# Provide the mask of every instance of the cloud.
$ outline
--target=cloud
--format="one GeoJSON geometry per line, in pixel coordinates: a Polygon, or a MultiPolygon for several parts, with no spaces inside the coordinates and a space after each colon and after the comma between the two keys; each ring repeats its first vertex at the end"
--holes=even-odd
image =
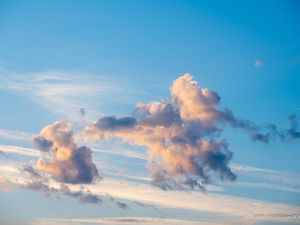
{"type": "Polygon", "coordinates": [[[9,185],[0,185],[0,190],[6,192],[11,192],[13,190],[13,186],[9,185]]]}
{"type": "Polygon", "coordinates": [[[80,225],[93,224],[101,225],[103,224],[108,225],[110,224],[119,225],[128,224],[126,225],[141,224],[147,224],[151,225],[156,224],[160,225],[164,224],[177,225],[179,224],[184,225],[211,225],[215,224],[224,225],[235,225],[237,224],[254,225],[279,224],[277,225],[286,224],[298,224],[298,214],[292,215],[272,214],[268,215],[262,214],[254,214],[251,216],[255,219],[244,219],[236,220],[225,218],[207,219],[206,216],[199,221],[188,219],[171,218],[147,217],[141,217],[143,216],[135,217],[120,217],[88,218],[40,218],[32,222],[31,225],[67,225],[65,224],[80,225]]]}
{"type": "MultiPolygon", "coordinates": [[[[190,74],[185,74],[174,81],[170,89],[171,97],[169,101],[156,101],[148,103],[138,103],[131,116],[119,118],[112,116],[105,116],[98,119],[95,123],[90,125],[82,134],[83,139],[108,139],[116,137],[131,144],[145,147],[149,150],[147,158],[153,184],[157,185],[165,189],[180,188],[204,189],[205,184],[213,184],[215,175],[224,180],[234,181],[236,177],[229,166],[233,155],[226,140],[220,139],[224,125],[229,125],[234,128],[243,130],[252,140],[264,143],[268,143],[274,140],[289,141],[300,137],[297,120],[295,115],[290,116],[290,129],[280,130],[273,123],[266,126],[258,126],[245,119],[237,118],[230,109],[219,109],[220,97],[217,93],[206,88],[200,88],[190,74]]],[[[39,159],[36,165],[37,169],[46,173],[59,181],[69,183],[87,183],[94,182],[100,176],[92,160],[91,150],[84,146],[79,147],[75,144],[73,134],[67,121],[61,121],[47,127],[42,130],[40,135],[34,139],[34,146],[51,156],[51,160],[39,159]]],[[[27,74],[25,79],[18,75],[11,75],[1,78],[8,88],[29,96],[55,110],[71,104],[75,112],[80,108],[81,117],[85,114],[85,106],[80,104],[87,98],[94,97],[99,89],[98,82],[90,82],[89,79],[82,80],[82,76],[70,74],[66,75],[60,72],[39,73],[27,74]],[[81,99],[78,103],[76,99],[81,99]]],[[[103,88],[108,94],[112,89],[103,88]]]]}
{"type": "Polygon", "coordinates": [[[41,155],[39,151],[29,148],[20,147],[18,146],[4,145],[0,145],[0,150],[4,153],[14,154],[18,154],[30,157],[40,157],[40,155],[41,155]]]}
{"type": "Polygon", "coordinates": [[[100,118],[96,123],[96,125],[99,129],[104,130],[116,130],[127,129],[135,126],[136,122],[136,119],[133,117],[125,117],[118,119],[114,116],[108,116],[100,118]]]}
{"type": "Polygon", "coordinates": [[[88,190],[85,190],[82,186],[81,189],[77,191],[73,191],[65,184],[61,183],[58,188],[53,187],[49,185],[49,180],[44,176],[37,171],[31,166],[24,166],[20,171],[24,172],[29,176],[27,180],[22,186],[23,187],[31,190],[40,192],[44,194],[46,196],[54,195],[58,196],[62,196],[60,195],[71,197],[77,199],[79,203],[84,203],[99,204],[103,201],[98,197],[100,196],[93,194],[88,190]]]}
{"type": "Polygon", "coordinates": [[[208,123],[214,120],[216,116],[216,109],[220,100],[219,96],[216,92],[208,90],[207,88],[199,88],[197,82],[193,80],[191,74],[185,74],[174,81],[171,89],[171,93],[173,104],[180,112],[180,116],[184,122],[185,120],[190,121],[199,121],[203,123],[208,123]]]}
{"type": "Polygon", "coordinates": [[[0,156],[4,156],[2,157],[7,158],[6,154],[2,151],[0,149],[0,156]]]}
{"type": "MultiPolygon", "coordinates": [[[[215,92],[198,86],[197,82],[193,80],[191,75],[186,74],[174,81],[171,90],[171,99],[167,101],[145,103],[137,103],[133,115],[120,118],[113,116],[105,116],[100,118],[83,132],[81,136],[86,139],[106,139],[117,137],[133,145],[144,146],[148,149],[148,164],[151,174],[152,183],[164,189],[178,188],[183,189],[188,188],[204,190],[206,185],[214,183],[213,177],[217,176],[223,180],[235,181],[236,176],[230,167],[230,162],[233,156],[227,141],[220,138],[223,128],[226,124],[243,131],[250,136],[251,140],[267,143],[275,139],[288,141],[299,137],[297,117],[293,114],[289,119],[291,124],[290,128],[281,131],[274,125],[258,126],[247,120],[237,118],[230,109],[219,110],[220,96],[215,92]]],[[[49,175],[58,181],[66,183],[93,183],[101,177],[92,159],[91,150],[84,146],[79,146],[74,142],[75,138],[69,122],[61,121],[43,128],[39,136],[34,138],[34,145],[47,155],[48,159],[40,158],[36,164],[36,169],[49,175]]],[[[29,155],[36,156],[36,152],[27,151],[29,155]]],[[[15,148],[9,151],[18,152],[15,148]]]]}
{"type": "Polygon", "coordinates": [[[170,101],[151,102],[146,104],[142,103],[137,104],[132,116],[117,118],[114,116],[107,116],[99,118],[97,122],[87,127],[81,134],[81,138],[86,140],[95,139],[108,139],[116,137],[133,145],[143,146],[148,149],[148,167],[151,173],[152,183],[164,189],[169,189],[178,188],[183,189],[188,188],[205,190],[205,185],[214,183],[212,177],[217,176],[223,180],[235,181],[236,176],[232,171],[230,167],[230,162],[233,156],[227,141],[220,138],[224,126],[228,125],[234,128],[244,131],[252,140],[267,144],[273,140],[288,141],[299,137],[298,124],[295,116],[290,116],[291,128],[280,131],[274,124],[268,124],[265,126],[259,126],[245,119],[237,118],[231,110],[227,109],[219,109],[220,97],[217,93],[206,88],[200,88],[197,83],[190,74],[185,74],[174,81],[170,89],[171,95],[170,101]]]}
{"type": "MultiPolygon", "coordinates": [[[[118,137],[132,144],[145,146],[149,149],[148,158],[148,166],[151,171],[152,183],[165,189],[180,188],[186,187],[203,189],[204,184],[212,183],[209,173],[211,171],[215,172],[221,179],[235,180],[236,176],[233,174],[228,165],[232,157],[232,153],[229,149],[225,141],[216,141],[213,139],[206,140],[203,138],[216,135],[221,131],[213,123],[218,115],[217,106],[220,98],[217,94],[206,89],[199,89],[196,83],[188,73],[174,81],[171,88],[172,102],[154,102],[146,104],[139,103],[135,110],[137,117],[136,122],[131,126],[120,129],[105,129],[107,128],[99,125],[99,121],[105,120],[109,117],[100,118],[97,123],[90,127],[83,135],[87,138],[97,136],[103,138],[118,137]]],[[[133,116],[130,120],[134,121],[133,116]]],[[[123,120],[124,118],[114,120],[123,120]]]]}
{"type": "Polygon", "coordinates": [[[144,152],[138,151],[140,152],[127,150],[122,149],[118,149],[117,147],[114,147],[113,151],[112,149],[107,150],[98,148],[99,146],[95,145],[97,146],[93,147],[93,151],[94,153],[109,154],[117,155],[122,156],[128,158],[133,158],[142,160],[146,160],[147,158],[146,154],[144,152]]]}
{"type": "MultiPolygon", "coordinates": [[[[282,171],[281,171],[266,169],[249,166],[237,164],[233,164],[232,166],[233,170],[234,171],[240,175],[245,176],[249,178],[255,178],[256,182],[244,184],[250,186],[250,185],[254,186],[254,187],[271,189],[276,190],[283,190],[293,192],[299,192],[300,190],[300,175],[282,171]]],[[[234,185],[240,185],[239,181],[238,183],[234,185]]]]}
{"type": "Polygon", "coordinates": [[[256,125],[250,121],[245,119],[240,119],[236,117],[230,109],[226,109],[223,111],[218,111],[218,121],[220,122],[229,124],[231,127],[243,130],[253,141],[262,142],[260,143],[268,144],[273,141],[279,141],[288,142],[292,140],[300,138],[300,133],[298,129],[298,121],[297,116],[293,114],[288,117],[290,124],[290,128],[286,129],[278,129],[276,125],[268,122],[265,126],[260,126],[256,125]]]}
{"type": "Polygon", "coordinates": [[[99,115],[99,111],[103,109],[103,105],[108,102],[123,102],[128,100],[133,95],[134,91],[126,87],[126,82],[122,82],[122,88],[114,78],[106,79],[108,78],[97,74],[91,74],[84,72],[54,71],[40,71],[29,73],[18,74],[0,68],[0,89],[12,91],[25,97],[42,106],[46,109],[53,113],[65,116],[69,118],[74,118],[74,116],[78,116],[78,110],[80,110],[80,116],[87,113],[92,118],[99,115]],[[126,95],[123,94],[126,89],[126,95]],[[83,114],[82,108],[85,110],[83,114]]]}
{"type": "Polygon", "coordinates": [[[4,177],[0,177],[0,191],[9,192],[13,190],[13,186],[9,184],[6,184],[10,182],[10,181],[8,178],[4,177]]]}
{"type": "Polygon", "coordinates": [[[0,183],[5,183],[9,181],[8,179],[4,177],[0,177],[0,183]]]}
{"type": "Polygon", "coordinates": [[[287,132],[289,137],[293,139],[294,138],[300,138],[300,131],[298,129],[298,120],[295,114],[289,116],[290,124],[291,124],[290,129],[287,130],[286,132],[287,132]]]}
{"type": "Polygon", "coordinates": [[[43,137],[38,136],[33,138],[33,143],[34,147],[35,147],[42,151],[49,152],[53,143],[51,143],[53,142],[48,140],[43,137]]]}
{"type": "MultiPolygon", "coordinates": [[[[33,222],[32,225],[42,224],[49,225],[47,224],[56,225],[64,225],[65,223],[70,224],[103,224],[107,225],[108,224],[122,224],[120,225],[127,224],[165,224],[176,225],[180,224],[185,225],[206,225],[215,224],[215,222],[209,221],[202,222],[198,221],[187,220],[179,219],[164,218],[152,217],[114,217],[108,218],[110,217],[107,217],[103,218],[77,218],[69,219],[63,218],[65,219],[57,218],[42,218],[38,220],[33,222]]],[[[217,223],[221,225],[226,225],[230,224],[230,223],[222,221],[223,222],[217,223]]]]}
{"type": "Polygon", "coordinates": [[[17,131],[4,129],[0,129],[0,137],[2,138],[18,140],[24,141],[31,142],[33,137],[34,137],[34,134],[32,134],[24,132],[17,131]]]}
{"type": "Polygon", "coordinates": [[[122,202],[117,201],[116,204],[118,208],[123,209],[123,210],[128,209],[128,205],[122,202]]]}
{"type": "Polygon", "coordinates": [[[81,118],[83,118],[85,116],[86,112],[84,108],[80,108],[79,113],[81,118]]]}
{"type": "MultiPolygon", "coordinates": [[[[273,203],[266,201],[262,201],[254,199],[214,193],[204,194],[200,192],[190,191],[171,191],[167,192],[148,184],[143,184],[122,180],[111,179],[107,178],[101,184],[101,186],[97,185],[88,184],[81,188],[82,185],[65,184],[72,193],[83,191],[83,194],[89,194],[94,195],[103,200],[101,205],[105,204],[105,192],[110,203],[111,199],[107,196],[113,196],[116,198],[132,202],[135,204],[138,200],[140,206],[155,206],[156,210],[164,210],[168,215],[168,210],[179,212],[179,218],[188,218],[183,212],[186,210],[190,210],[192,216],[197,219],[205,218],[212,219],[212,224],[221,224],[215,221],[217,217],[220,221],[224,221],[228,220],[230,225],[233,219],[239,224],[256,224],[257,220],[253,217],[253,213],[275,214],[279,212],[283,214],[291,214],[298,213],[300,209],[299,206],[273,203]]],[[[31,190],[40,192],[46,195],[57,196],[68,196],[79,201],[78,194],[70,195],[65,195],[61,184],[51,180],[51,179],[39,182],[33,182],[35,178],[32,178],[30,174],[26,173],[21,170],[13,168],[4,168],[0,165],[0,172],[12,177],[11,182],[27,188],[31,187],[31,190]],[[33,185],[27,187],[28,183],[33,185]],[[23,176],[27,174],[29,177],[23,176]]],[[[127,209],[135,210],[134,206],[127,209]]],[[[265,170],[258,168],[253,168],[255,170],[265,170]]],[[[149,207],[152,211],[155,208],[149,207]]],[[[101,203],[93,203],[97,205],[101,203]]],[[[114,205],[116,200],[113,200],[114,205]]],[[[249,167],[250,171],[253,169],[249,167]]]]}
{"type": "Polygon", "coordinates": [[[52,158],[46,162],[44,159],[39,159],[36,164],[36,168],[40,171],[48,174],[56,180],[60,182],[67,183],[90,183],[98,181],[101,177],[94,163],[93,164],[92,151],[85,146],[78,146],[74,143],[73,136],[73,132],[71,129],[71,124],[66,121],[59,121],[45,127],[41,130],[40,135],[34,139],[34,143],[40,150],[44,152],[48,152],[52,158]]]}
{"type": "Polygon", "coordinates": [[[293,192],[299,194],[300,192],[299,187],[290,187],[286,185],[279,185],[274,183],[268,182],[247,182],[237,181],[234,186],[237,187],[244,187],[260,189],[273,190],[273,191],[276,190],[291,192],[293,192]]]}
{"type": "Polygon", "coordinates": [[[142,113],[140,117],[140,123],[142,124],[155,126],[157,125],[161,125],[169,127],[170,126],[174,123],[178,123],[180,122],[180,118],[178,110],[175,109],[172,105],[173,104],[162,102],[153,102],[148,104],[138,103],[136,107],[136,112],[138,113],[142,113]]]}
{"type": "Polygon", "coordinates": [[[78,198],[78,200],[79,202],[84,204],[88,203],[95,204],[101,204],[102,202],[101,198],[97,195],[93,194],[88,190],[85,191],[83,188],[79,191],[74,192],[70,190],[70,189],[67,185],[63,184],[61,184],[60,189],[59,191],[63,194],[68,196],[78,198]]]}
{"type": "Polygon", "coordinates": [[[263,65],[262,61],[258,60],[256,60],[253,65],[255,66],[253,67],[263,67],[263,65]]]}
{"type": "Polygon", "coordinates": [[[32,166],[27,165],[25,166],[21,169],[21,171],[26,173],[29,174],[29,175],[31,179],[37,181],[46,180],[46,178],[43,178],[42,175],[37,172],[32,166]]]}
{"type": "MultiPolygon", "coordinates": [[[[105,199],[105,198],[109,198],[109,202],[113,202],[119,208],[123,210],[130,208],[126,203],[116,200],[108,194],[104,194],[104,192],[98,191],[97,193],[93,193],[85,186],[81,184],[78,190],[78,185],[74,185],[72,184],[68,185],[64,183],[58,183],[50,179],[44,174],[40,172],[30,165],[25,165],[18,170],[14,170],[15,175],[17,171],[23,175],[20,177],[16,176],[12,179],[4,178],[5,177],[0,178],[0,183],[9,183],[11,184],[16,183],[23,188],[42,193],[46,196],[53,196],[60,197],[65,196],[70,197],[76,199],[79,203],[84,204],[94,204],[101,205],[105,199]]],[[[3,190],[7,190],[6,186],[12,187],[11,185],[1,186],[0,184],[0,191],[3,186],[3,190]]]]}

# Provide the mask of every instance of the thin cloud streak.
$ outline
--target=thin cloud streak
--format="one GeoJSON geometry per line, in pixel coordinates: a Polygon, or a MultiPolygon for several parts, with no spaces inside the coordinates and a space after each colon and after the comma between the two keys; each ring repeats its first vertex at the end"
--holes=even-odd
{"type": "MultiPolygon", "coordinates": [[[[199,213],[219,213],[220,215],[232,217],[241,221],[253,221],[253,213],[259,213],[272,214],[277,213],[290,214],[299,212],[300,207],[282,204],[278,204],[265,201],[254,200],[252,199],[219,194],[205,194],[201,192],[164,191],[150,185],[138,184],[122,180],[106,179],[99,186],[91,185],[85,185],[84,187],[89,190],[89,193],[96,196],[114,196],[114,198],[121,199],[133,202],[137,201],[153,205],[160,207],[174,209],[192,210],[199,213]]],[[[18,168],[6,168],[6,171],[10,171],[10,173],[6,173],[9,177],[13,177],[13,179],[9,179],[11,183],[26,187],[29,181],[18,168]]],[[[50,188],[57,190],[59,190],[60,184],[54,181],[49,182],[50,188]]],[[[67,186],[72,192],[76,192],[80,186],[71,184],[67,186]]],[[[1,174],[4,168],[0,167],[1,174]]]]}
{"type": "MultiPolygon", "coordinates": [[[[257,179],[260,179],[261,181],[257,181],[256,183],[263,182],[267,182],[268,184],[268,188],[281,189],[287,191],[291,191],[295,192],[295,190],[300,190],[300,176],[297,174],[292,173],[288,172],[273,170],[249,166],[238,164],[233,164],[232,167],[233,169],[236,173],[246,177],[253,177],[257,179]]],[[[257,186],[254,181],[252,184],[257,186]]]]}
{"type": "MultiPolygon", "coordinates": [[[[43,224],[49,224],[53,223],[55,225],[63,225],[64,223],[79,224],[105,224],[165,224],[176,225],[180,224],[185,225],[205,225],[216,224],[216,221],[213,222],[209,221],[202,222],[198,221],[194,221],[179,219],[164,218],[152,217],[113,217],[109,218],[86,218],[70,219],[48,218],[42,218],[32,223],[32,225],[43,224]]],[[[220,225],[226,225],[231,224],[228,222],[221,221],[217,222],[220,225]]]]}
{"type": "Polygon", "coordinates": [[[51,71],[42,71],[24,74],[19,74],[8,71],[2,69],[0,79],[0,89],[13,91],[28,98],[47,109],[51,112],[65,116],[68,118],[74,118],[77,114],[78,118],[83,116],[93,118],[97,115],[101,114],[101,106],[109,101],[126,101],[126,95],[122,94],[127,88],[126,92],[128,97],[133,93],[132,89],[119,86],[119,82],[115,82],[113,78],[109,80],[106,77],[98,75],[93,75],[83,72],[51,71]]]}
{"type": "Polygon", "coordinates": [[[2,129],[0,129],[0,138],[10,139],[23,141],[30,142],[31,142],[35,134],[24,132],[12,130],[2,129]]]}
{"type": "Polygon", "coordinates": [[[299,187],[292,187],[281,185],[276,184],[272,183],[262,182],[244,182],[238,181],[233,185],[236,187],[243,187],[254,188],[261,189],[274,190],[285,191],[289,192],[300,193],[300,191],[299,187]]]}
{"type": "Polygon", "coordinates": [[[5,153],[13,154],[17,154],[30,157],[40,157],[41,155],[40,151],[32,149],[33,148],[28,148],[16,146],[6,145],[0,145],[0,151],[4,152],[5,153]]]}
{"type": "MultiPolygon", "coordinates": [[[[296,174],[280,171],[261,168],[250,166],[234,163],[230,166],[232,167],[233,171],[240,176],[249,177],[254,177],[260,181],[247,183],[238,181],[231,185],[241,186],[245,186],[249,187],[276,190],[280,190],[292,192],[299,192],[300,188],[300,177],[296,174]]],[[[40,151],[29,148],[27,148],[16,146],[4,145],[0,145],[0,150],[5,153],[22,155],[30,157],[39,158],[41,155],[40,151]]],[[[135,180],[141,182],[148,182],[151,180],[149,177],[145,177],[132,175],[125,173],[119,174],[121,173],[111,172],[110,173],[111,165],[106,165],[109,167],[103,167],[103,163],[99,164],[99,166],[96,162],[97,167],[101,166],[102,173],[107,176],[108,179],[110,176],[117,177],[122,177],[122,178],[135,180]]],[[[95,153],[103,153],[107,154],[116,155],[115,154],[123,156],[127,158],[136,158],[132,154],[124,151],[118,152],[114,152],[106,150],[99,150],[99,152],[95,150],[95,153]]],[[[211,185],[207,187],[208,191],[218,191],[222,190],[222,184],[220,187],[211,185]]],[[[4,168],[12,168],[8,166],[3,165],[0,167],[0,171],[4,168]]],[[[142,160],[146,160],[146,156],[145,158],[142,160]]]]}

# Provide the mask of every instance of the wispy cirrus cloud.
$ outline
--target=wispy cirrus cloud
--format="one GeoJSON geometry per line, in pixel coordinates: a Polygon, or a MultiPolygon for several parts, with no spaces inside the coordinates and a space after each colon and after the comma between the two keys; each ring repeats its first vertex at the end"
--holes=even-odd
{"type": "Polygon", "coordinates": [[[9,139],[18,140],[22,141],[31,142],[35,134],[19,131],[3,129],[0,128],[0,138],[9,139]]]}
{"type": "Polygon", "coordinates": [[[125,82],[118,81],[111,77],[103,76],[95,74],[91,74],[84,72],[54,71],[40,71],[29,73],[16,73],[2,69],[0,79],[0,89],[12,91],[32,100],[33,101],[49,110],[51,112],[66,116],[69,118],[75,115],[80,116],[86,115],[92,117],[101,114],[103,107],[100,107],[109,102],[120,102],[128,100],[134,91],[126,86],[125,82]],[[123,94],[126,90],[126,95],[123,94]]]}
{"type": "MultiPolygon", "coordinates": [[[[79,224],[79,225],[84,224],[106,224],[104,225],[113,224],[117,224],[121,225],[125,224],[129,225],[130,224],[162,224],[179,225],[177,224],[186,225],[206,225],[215,224],[216,222],[217,221],[212,222],[206,221],[203,222],[187,220],[179,219],[164,218],[154,217],[107,217],[105,218],[84,218],[70,219],[48,218],[41,218],[33,222],[32,221],[32,225],[43,224],[48,225],[46,224],[57,225],[63,225],[66,223],[74,225],[79,224]]],[[[230,223],[222,221],[224,222],[219,221],[218,225],[227,225],[230,223]]]]}
{"type": "Polygon", "coordinates": [[[111,224],[120,225],[130,225],[141,224],[162,225],[166,224],[175,225],[216,225],[214,224],[223,225],[236,225],[240,224],[251,225],[260,225],[271,224],[275,225],[288,224],[295,225],[293,224],[298,224],[298,220],[292,219],[288,219],[284,218],[284,214],[281,219],[279,214],[269,215],[270,218],[273,216],[275,218],[277,215],[277,219],[259,219],[260,214],[254,214],[253,217],[257,217],[257,219],[247,220],[248,219],[240,220],[234,220],[226,218],[219,219],[219,217],[213,220],[211,219],[201,219],[201,221],[195,221],[188,219],[158,218],[160,217],[123,217],[89,218],[44,218],[40,218],[32,222],[31,225],[80,225],[97,224],[101,225],[103,224],[107,225],[111,224]]]}
{"type": "MultiPolygon", "coordinates": [[[[279,190],[298,193],[300,189],[299,175],[288,172],[267,169],[250,166],[234,163],[230,166],[232,167],[233,171],[240,176],[247,178],[255,178],[257,181],[248,182],[239,180],[230,186],[245,187],[262,189],[279,190]]],[[[95,163],[98,168],[100,167],[103,175],[110,177],[118,177],[124,179],[134,180],[140,182],[149,183],[151,178],[143,176],[138,176],[127,172],[123,173],[111,171],[112,165],[102,162],[97,163],[97,160],[95,163]]],[[[117,155],[123,157],[125,161],[131,160],[138,159],[146,161],[147,159],[145,155],[143,154],[137,156],[133,153],[131,151],[127,151],[121,148],[117,148],[112,151],[107,149],[101,149],[101,150],[92,148],[92,150],[96,156],[99,154],[106,154],[109,158],[117,155]]],[[[1,151],[8,156],[15,154],[25,156],[36,158],[41,158],[41,152],[35,149],[9,145],[0,145],[0,151],[1,151]]],[[[207,187],[208,190],[217,191],[223,190],[222,186],[215,186],[211,185],[207,187]]],[[[5,168],[8,169],[12,169],[13,167],[2,165],[1,170],[8,172],[5,168]]],[[[47,153],[42,153],[46,156],[47,156],[47,153]]],[[[8,165],[8,163],[4,163],[8,165]]]]}
{"type": "Polygon", "coordinates": [[[25,156],[34,157],[40,157],[41,155],[41,153],[37,150],[31,149],[33,148],[28,148],[16,146],[8,145],[0,145],[0,151],[4,153],[5,154],[17,154],[25,156]]]}
{"type": "Polygon", "coordinates": [[[256,179],[256,182],[246,183],[248,182],[240,182],[242,183],[237,182],[237,185],[244,186],[249,186],[253,187],[277,190],[282,190],[295,192],[299,192],[300,188],[300,177],[298,174],[282,171],[268,169],[249,166],[238,164],[233,164],[232,167],[234,171],[240,175],[247,177],[251,177],[256,179]]]}
{"type": "MultiPolygon", "coordinates": [[[[295,206],[283,204],[279,204],[266,201],[262,201],[253,199],[213,193],[207,194],[200,192],[190,191],[186,192],[178,191],[164,191],[154,186],[147,184],[140,184],[123,180],[110,179],[106,179],[99,185],[85,185],[83,189],[81,185],[70,184],[67,189],[61,188],[61,184],[51,180],[44,185],[41,183],[32,183],[32,179],[28,179],[22,175],[24,173],[20,170],[15,168],[4,168],[0,167],[0,171],[10,171],[7,174],[18,179],[9,179],[12,183],[38,191],[44,191],[49,194],[60,194],[78,199],[80,201],[89,201],[89,203],[94,203],[93,199],[103,199],[108,196],[113,196],[116,202],[120,199],[124,201],[130,202],[128,210],[131,210],[131,207],[134,202],[142,202],[141,207],[144,205],[155,205],[158,211],[164,208],[164,211],[173,210],[193,210],[195,218],[200,218],[204,215],[209,219],[213,220],[215,225],[218,217],[222,221],[228,220],[228,224],[235,224],[231,222],[233,218],[239,224],[256,224],[257,220],[253,215],[258,213],[269,214],[281,213],[282,214],[294,214],[300,211],[300,206],[295,206]],[[81,192],[81,190],[88,190],[87,192],[81,192]]],[[[182,219],[188,219],[182,214],[182,219]]]]}

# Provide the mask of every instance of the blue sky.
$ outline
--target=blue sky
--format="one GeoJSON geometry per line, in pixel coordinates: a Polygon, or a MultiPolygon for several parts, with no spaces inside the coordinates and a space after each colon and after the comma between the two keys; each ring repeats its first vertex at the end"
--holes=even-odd
{"type": "MultiPolygon", "coordinates": [[[[0,159],[0,176],[4,181],[0,185],[0,224],[19,224],[21,220],[28,224],[85,224],[89,223],[116,224],[130,223],[199,224],[214,224],[221,220],[230,225],[234,220],[244,224],[269,224],[269,220],[254,219],[250,212],[270,214],[275,213],[300,212],[299,178],[300,166],[299,139],[286,142],[276,141],[266,144],[254,142],[240,130],[224,126],[222,137],[226,139],[234,155],[230,165],[239,178],[233,182],[222,182],[218,177],[205,194],[200,191],[181,192],[177,190],[164,191],[151,184],[150,172],[147,166],[147,147],[133,144],[117,136],[109,140],[85,141],[81,143],[92,149],[95,164],[105,179],[98,184],[84,186],[104,201],[101,205],[79,203],[70,196],[55,197],[55,193],[46,198],[43,193],[26,189],[26,180],[18,170],[25,165],[35,165],[40,153],[32,143],[32,138],[38,135],[42,128],[57,121],[66,120],[71,121],[76,133],[106,116],[113,115],[120,117],[135,115],[136,104],[158,101],[171,102],[170,88],[175,80],[187,73],[191,74],[200,87],[216,91],[221,98],[218,109],[230,108],[238,119],[246,119],[260,126],[272,122],[282,129],[289,129],[288,116],[292,114],[300,117],[300,12],[299,1],[118,1],[10,1],[0,0],[0,101],[2,105],[0,117],[0,149],[3,154],[0,159]],[[124,202],[129,206],[124,211],[115,202],[124,202]],[[110,194],[115,200],[110,202],[104,194],[110,194]],[[85,108],[85,116],[80,115],[80,108],[85,108]],[[228,210],[228,202],[232,202],[232,211],[228,210]],[[188,199],[179,203],[173,199],[188,199]],[[145,206],[137,205],[135,201],[143,202],[145,206]],[[136,194],[132,195],[130,190],[135,190],[136,194]]],[[[278,224],[292,224],[298,221],[288,219],[271,221],[278,224]]],[[[70,185],[71,190],[77,190],[78,185],[70,185]]]]}

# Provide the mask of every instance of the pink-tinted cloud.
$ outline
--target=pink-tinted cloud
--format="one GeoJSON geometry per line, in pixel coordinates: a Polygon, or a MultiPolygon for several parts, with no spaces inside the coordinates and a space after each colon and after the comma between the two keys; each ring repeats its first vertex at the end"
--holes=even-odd
{"type": "Polygon", "coordinates": [[[66,121],[59,121],[45,127],[41,130],[40,135],[34,139],[34,145],[38,147],[42,152],[47,152],[53,157],[49,160],[39,159],[36,164],[36,169],[47,174],[48,174],[56,180],[61,182],[68,183],[90,183],[95,182],[101,178],[96,167],[94,163],[93,164],[92,151],[85,146],[77,146],[73,139],[73,133],[71,129],[71,124],[66,121]]]}
{"type": "Polygon", "coordinates": [[[203,190],[205,185],[213,182],[212,175],[216,175],[223,180],[235,181],[236,175],[230,170],[230,162],[233,155],[226,140],[219,138],[222,132],[223,126],[227,124],[243,131],[253,140],[268,144],[272,139],[287,140],[299,137],[298,125],[295,116],[290,116],[291,128],[286,130],[278,130],[276,126],[272,124],[262,127],[258,126],[247,120],[237,118],[231,110],[227,109],[219,109],[220,96],[215,92],[198,86],[197,82],[193,80],[191,74],[185,74],[174,81],[171,87],[171,97],[170,101],[158,101],[147,103],[138,103],[134,111],[135,116],[129,116],[121,118],[117,118],[114,116],[108,116],[102,117],[92,124],[81,134],[81,138],[86,139],[108,139],[116,137],[124,141],[134,145],[143,146],[148,149],[148,167],[151,172],[152,183],[165,189],[178,188],[199,188],[203,190]]]}

